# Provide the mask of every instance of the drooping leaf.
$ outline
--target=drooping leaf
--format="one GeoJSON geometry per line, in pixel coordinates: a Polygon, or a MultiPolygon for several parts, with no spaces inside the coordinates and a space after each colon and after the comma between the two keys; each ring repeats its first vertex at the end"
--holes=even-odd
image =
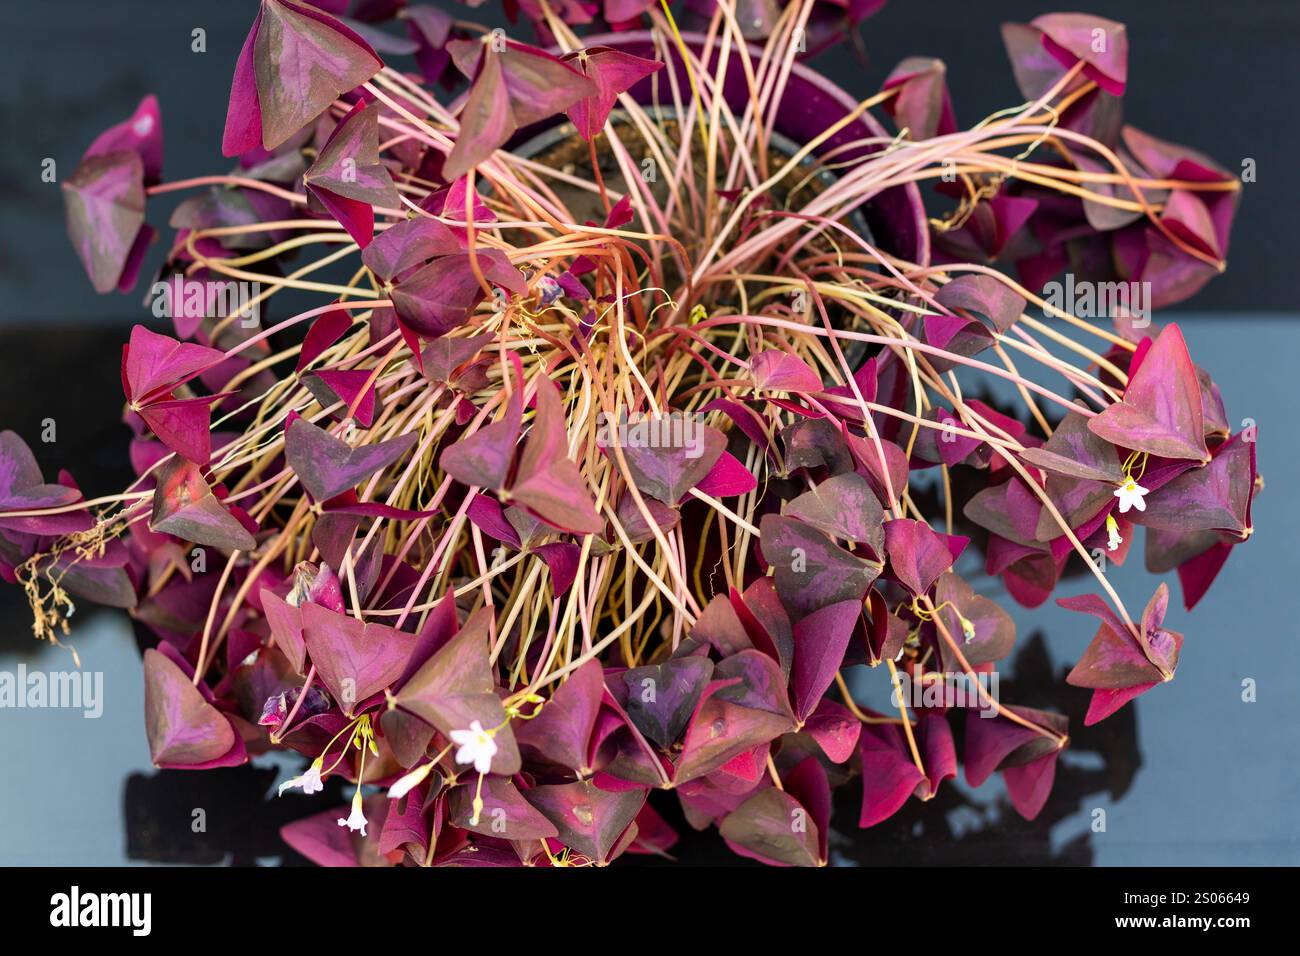
{"type": "Polygon", "coordinates": [[[458,178],[491,156],[494,151],[504,145],[517,130],[566,110],[583,100],[601,95],[597,85],[572,66],[537,48],[512,41],[500,42],[491,36],[480,40],[453,40],[446,46],[457,65],[473,82],[460,117],[460,129],[451,152],[444,161],[443,172],[447,179],[458,178]]]}
{"type": "Polygon", "coordinates": [[[902,732],[897,725],[890,723],[874,723],[862,725],[859,741],[864,787],[859,827],[864,828],[876,825],[892,816],[927,778],[916,766],[902,732]]]}
{"type": "Polygon", "coordinates": [[[103,294],[117,287],[123,278],[144,225],[145,194],[144,189],[144,168],[140,157],[135,151],[123,149],[91,156],[83,160],[61,186],[64,199],[67,229],[74,247],[96,291],[103,294]]]}
{"type": "Polygon", "coordinates": [[[361,248],[366,248],[372,240],[374,231],[374,206],[391,209],[400,207],[400,198],[387,169],[379,159],[379,103],[368,104],[362,97],[331,133],[312,166],[304,173],[303,182],[308,192],[324,205],[361,248]]]}
{"type": "Polygon", "coordinates": [[[173,535],[193,543],[225,550],[252,551],[256,546],[256,540],[238,519],[216,498],[197,465],[180,458],[173,457],[158,469],[150,525],[152,531],[173,535]]]}
{"type": "Polygon", "coordinates": [[[1093,433],[1118,446],[1146,452],[1160,457],[1208,462],[1210,458],[1206,448],[1200,387],[1197,374],[1178,326],[1171,324],[1161,331],[1130,380],[1122,401],[1111,405],[1088,421],[1088,427],[1093,433]]]}
{"type": "Polygon", "coordinates": [[[1008,331],[1017,321],[1025,309],[1026,300],[1003,282],[989,275],[978,273],[967,273],[958,276],[941,288],[935,296],[937,302],[950,309],[960,310],[986,317],[1000,333],[1008,331]]]}
{"type": "Polygon", "coordinates": [[[363,622],[350,615],[331,610],[313,603],[301,606],[303,634],[307,652],[323,683],[349,717],[357,705],[394,682],[401,676],[417,641],[417,635],[374,622],[363,622]]]}
{"type": "Polygon", "coordinates": [[[348,491],[367,478],[402,458],[418,442],[418,435],[410,433],[386,441],[354,448],[303,418],[295,418],[288,426],[285,437],[285,451],[287,462],[314,500],[323,502],[348,491]]]}
{"type": "Polygon", "coordinates": [[[826,479],[782,506],[782,514],[797,519],[830,535],[857,543],[866,544],[877,558],[884,558],[883,509],[866,480],[855,472],[846,472],[826,479]]]}
{"type": "Polygon", "coordinates": [[[842,663],[861,610],[861,599],[856,599],[825,606],[799,619],[794,626],[794,641],[795,645],[792,675],[796,717],[802,722],[810,716],[833,681],[842,663]]]}
{"type": "Polygon", "coordinates": [[[564,531],[589,534],[599,532],[604,526],[593,505],[584,480],[576,465],[568,456],[564,411],[558,389],[549,378],[543,376],[538,379],[536,416],[520,457],[516,477],[509,491],[512,500],[549,524],[564,531]]]}
{"type": "Polygon", "coordinates": [[[604,692],[603,670],[599,662],[592,659],[567,677],[533,719],[523,722],[516,736],[518,744],[526,750],[530,748],[552,763],[568,768],[584,776],[590,774],[588,743],[595,725],[604,692]]]}
{"type": "Polygon", "coordinates": [[[595,94],[582,98],[567,109],[567,114],[583,139],[590,141],[599,135],[620,94],[627,91],[642,79],[661,69],[664,64],[604,46],[594,46],[566,55],[563,59],[575,67],[596,86],[595,94]]]}
{"type": "Polygon", "coordinates": [[[783,603],[796,618],[832,604],[850,600],[861,602],[871,584],[880,573],[881,565],[858,557],[838,546],[822,532],[796,519],[768,513],[760,523],[761,547],[764,558],[775,570],[776,587],[783,603]]]}
{"type": "Polygon", "coordinates": [[[642,787],[615,793],[603,790],[590,781],[580,781],[568,784],[537,786],[525,792],[524,798],[556,827],[559,841],[601,865],[609,862],[620,848],[620,840],[645,803],[648,791],[642,787]]]}
{"type": "Polygon", "coordinates": [[[474,253],[459,252],[439,257],[405,278],[392,289],[391,296],[396,311],[401,320],[422,338],[433,339],[467,323],[478,305],[485,297],[485,292],[474,271],[474,261],[486,281],[514,293],[523,293],[526,287],[519,271],[500,250],[480,248],[474,253]]]}
{"type": "MultiPolygon", "coordinates": [[[[660,441],[640,440],[635,433],[637,423],[629,424],[628,440],[621,443],[621,450],[634,483],[641,492],[669,505],[677,504],[708,475],[720,458],[726,446],[726,437],[717,429],[695,423],[688,418],[682,418],[682,441],[660,441]]],[[[655,429],[658,420],[647,417],[645,427],[655,429]]]]}
{"type": "Polygon", "coordinates": [[[182,669],[170,657],[150,648],[144,655],[145,685],[145,721],[152,762],[160,768],[200,769],[241,764],[248,760],[242,741],[228,720],[207,700],[182,669]]]}
{"type": "Polygon", "coordinates": [[[899,88],[899,92],[883,104],[884,110],[892,116],[899,127],[909,129],[911,140],[918,141],[956,132],[956,123],[946,83],[946,67],[942,60],[926,57],[908,57],[901,61],[889,75],[882,86],[882,91],[899,88]]]}
{"type": "Polygon", "coordinates": [[[891,569],[900,582],[914,595],[919,596],[927,592],[939,577],[952,566],[955,556],[949,546],[949,537],[941,535],[922,522],[901,518],[886,522],[884,526],[884,547],[888,555],[891,569]]]}
{"type": "Polygon", "coordinates": [[[0,527],[28,534],[60,534],[80,529],[84,522],[73,515],[57,515],[4,518],[4,512],[35,510],[74,503],[82,497],[77,489],[58,484],[46,484],[34,454],[18,434],[10,430],[0,431],[0,527]]]}
{"type": "Polygon", "coordinates": [[[492,773],[509,776],[519,771],[520,759],[514,735],[506,720],[505,709],[495,691],[495,685],[488,657],[488,631],[491,609],[482,608],[468,619],[463,628],[428,660],[406,683],[396,697],[396,704],[434,726],[446,737],[454,730],[465,730],[477,719],[483,728],[498,728],[494,738],[498,750],[492,761],[492,773]]]}
{"type": "Polygon", "coordinates": [[[507,401],[505,413],[501,419],[480,428],[475,432],[443,450],[439,462],[444,471],[465,485],[497,490],[506,484],[521,426],[522,414],[522,401],[517,389],[507,401]]]}
{"type": "Polygon", "coordinates": [[[341,22],[316,8],[280,0],[264,0],[237,61],[231,91],[222,148],[225,156],[236,156],[258,147],[273,151],[313,121],[341,95],[365,83],[384,66],[372,47],[341,22]]]}
{"type": "Polygon", "coordinates": [[[768,787],[757,792],[724,818],[719,827],[720,834],[735,853],[770,865],[785,866],[816,866],[820,865],[819,832],[816,823],[809,818],[808,811],[791,795],[774,787],[768,787]]]}

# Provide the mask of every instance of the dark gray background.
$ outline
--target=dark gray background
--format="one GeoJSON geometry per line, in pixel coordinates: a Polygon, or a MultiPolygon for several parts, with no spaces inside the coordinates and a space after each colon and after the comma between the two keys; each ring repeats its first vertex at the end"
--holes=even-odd
{"type": "MultiPolygon", "coordinates": [[[[160,97],[165,131],[165,175],[172,180],[229,169],[220,153],[220,139],[234,60],[257,8],[253,0],[44,0],[38,3],[6,3],[0,64],[0,109],[9,143],[0,153],[0,179],[7,193],[0,218],[0,322],[81,322],[135,319],[139,295],[93,297],[64,235],[59,186],[40,182],[40,161],[51,156],[67,176],[98,131],[128,115],[140,97],[152,91],[160,97]],[[207,53],[191,53],[191,30],[207,30],[207,53]]],[[[1246,156],[1257,161],[1258,181],[1246,186],[1229,256],[1230,271],[1196,298],[1195,308],[1264,311],[1292,308],[1294,268],[1280,241],[1291,234],[1300,205],[1300,181],[1294,170],[1300,145],[1295,49],[1300,41],[1300,4],[1290,0],[1139,0],[1062,4],[1128,23],[1131,77],[1125,101],[1126,120],[1156,135],[1200,149],[1235,171],[1246,156]]],[[[909,54],[945,59],[959,123],[970,123],[1019,100],[997,28],[1005,20],[1025,22],[1054,8],[1048,0],[894,0],[862,27],[869,60],[865,69],[843,48],[821,56],[816,65],[856,97],[874,92],[895,64],[909,54]]],[[[498,12],[495,0],[476,10],[437,0],[466,19],[491,20],[498,12]]],[[[179,196],[151,202],[151,219],[158,222],[179,196]]],[[[146,277],[164,254],[158,243],[144,271],[146,277]]]]}

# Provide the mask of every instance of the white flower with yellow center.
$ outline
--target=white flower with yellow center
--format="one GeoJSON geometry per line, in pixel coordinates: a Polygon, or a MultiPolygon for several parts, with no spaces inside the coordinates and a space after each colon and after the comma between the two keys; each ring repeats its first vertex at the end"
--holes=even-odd
{"type": "Polygon", "coordinates": [[[455,755],[456,762],[462,764],[473,764],[476,771],[482,775],[490,772],[492,760],[498,749],[491,732],[484,730],[480,721],[476,720],[471,722],[469,730],[453,730],[450,735],[451,741],[459,747],[455,755]]]}
{"type": "Polygon", "coordinates": [[[1115,497],[1119,499],[1119,510],[1121,514],[1127,513],[1131,507],[1139,511],[1145,511],[1144,497],[1149,490],[1141,486],[1129,475],[1114,493],[1115,497]]]}

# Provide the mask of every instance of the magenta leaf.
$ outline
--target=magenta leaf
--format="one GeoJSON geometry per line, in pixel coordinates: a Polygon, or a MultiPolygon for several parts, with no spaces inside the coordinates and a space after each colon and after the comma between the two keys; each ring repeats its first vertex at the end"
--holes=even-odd
{"type": "Polygon", "coordinates": [[[769,786],[755,793],[722,820],[718,830],[730,848],[738,854],[770,865],[815,867],[821,864],[820,836],[818,827],[805,808],[792,795],[769,786]]]}
{"type": "Polygon", "coordinates": [[[125,272],[135,244],[144,224],[145,195],[144,188],[144,169],[140,156],[132,150],[124,149],[89,156],[81,162],[71,176],[62,183],[67,228],[74,247],[96,291],[102,293],[117,287],[125,272]]]}
{"type": "Polygon", "coordinates": [[[75,526],[70,526],[69,520],[73,515],[53,515],[6,519],[3,512],[34,510],[74,503],[82,497],[78,490],[59,484],[46,484],[34,454],[18,434],[8,429],[0,433],[0,528],[31,534],[61,534],[84,527],[83,519],[75,519],[75,526]]]}
{"type": "Polygon", "coordinates": [[[718,498],[733,497],[746,494],[757,488],[757,479],[741,462],[728,452],[724,451],[707,475],[695,487],[699,492],[718,498]]]}
{"type": "Polygon", "coordinates": [[[495,338],[489,332],[481,335],[465,337],[457,337],[449,335],[440,336],[425,345],[421,352],[423,374],[433,383],[448,383],[452,381],[457,369],[474,359],[495,338]]]}
{"type": "Polygon", "coordinates": [[[1119,484],[1124,480],[1118,455],[1111,444],[1097,436],[1088,426],[1088,418],[1071,411],[1060,422],[1047,442],[1040,448],[1027,448],[1020,454],[1023,459],[1046,471],[1067,477],[1119,484]]]}
{"type": "Polygon", "coordinates": [[[288,426],[285,437],[285,452],[288,463],[312,498],[321,503],[355,487],[360,482],[397,461],[417,443],[418,435],[410,433],[380,443],[353,448],[324,430],[301,418],[295,418],[288,426]]]}
{"type": "Polygon", "coordinates": [[[591,773],[588,744],[594,728],[604,692],[603,672],[599,662],[593,660],[574,671],[552,695],[535,718],[522,723],[516,736],[519,746],[527,753],[530,749],[547,761],[585,776],[591,773]]]}
{"type": "MultiPolygon", "coordinates": [[[[935,604],[949,634],[958,645],[963,656],[972,667],[1004,658],[1011,652],[1016,640],[1015,622],[1003,608],[991,600],[976,593],[964,579],[952,572],[945,572],[938,580],[935,589],[935,604]]],[[[959,669],[947,642],[940,640],[940,648],[947,668],[959,669]]]]}
{"type": "Polygon", "coordinates": [[[637,816],[645,802],[648,791],[644,787],[615,792],[604,791],[589,780],[566,784],[539,786],[524,792],[525,799],[553,824],[561,842],[600,865],[607,863],[620,851],[621,838],[637,816]]]}
{"type": "Polygon", "coordinates": [[[300,372],[318,358],[332,345],[348,331],[353,323],[349,313],[342,309],[333,309],[323,314],[313,322],[304,339],[295,371],[300,372]]]}
{"type": "Polygon", "coordinates": [[[1201,393],[1197,374],[1178,326],[1171,324],[1160,333],[1130,380],[1122,402],[1111,405],[1089,421],[1088,426],[1093,433],[1118,446],[1174,459],[1210,460],[1205,441],[1201,393]]]}
{"type": "Polygon", "coordinates": [[[402,768],[411,768],[427,759],[429,755],[427,749],[436,732],[434,728],[418,717],[398,709],[391,709],[383,712],[380,718],[380,723],[385,739],[402,768]]]}
{"type": "Polygon", "coordinates": [[[488,656],[488,629],[491,611],[485,607],[470,617],[463,628],[431,657],[406,683],[396,697],[396,705],[428,722],[446,737],[456,730],[466,730],[476,719],[484,729],[500,728],[493,737],[498,749],[492,761],[492,772],[508,776],[519,771],[520,759],[515,737],[508,724],[504,707],[495,691],[495,684],[488,656]]]}
{"type": "MultiPolygon", "coordinates": [[[[471,263],[470,253],[459,252],[438,258],[400,281],[393,289],[391,295],[397,315],[416,333],[423,338],[435,338],[467,323],[485,294],[471,263]]],[[[511,292],[522,293],[526,288],[519,271],[500,250],[480,248],[475,254],[478,266],[486,280],[511,292]]]]}
{"type": "Polygon", "coordinates": [[[449,227],[435,219],[425,216],[417,216],[391,226],[382,232],[362,252],[362,262],[381,279],[391,280],[410,269],[437,257],[455,254],[462,251],[461,242],[449,227]]]}
{"type": "Polygon", "coordinates": [[[145,685],[145,721],[152,762],[159,768],[200,769],[241,764],[248,759],[241,739],[227,719],[204,696],[178,664],[158,650],[150,649],[144,653],[145,685]]]}
{"type": "Polygon", "coordinates": [[[794,641],[795,645],[792,678],[796,716],[801,723],[810,716],[833,681],[842,663],[861,610],[861,599],[855,599],[825,606],[799,619],[794,626],[794,641]]]}
{"type": "Polygon", "coordinates": [[[492,153],[506,143],[515,131],[564,111],[580,101],[600,95],[596,84],[571,66],[540,49],[512,41],[499,42],[490,36],[479,40],[453,40],[446,45],[457,65],[473,82],[460,117],[460,131],[443,167],[445,179],[456,179],[490,157],[492,153]]]}
{"type": "Polygon", "coordinates": [[[303,181],[307,191],[325,206],[363,250],[372,241],[374,229],[374,206],[392,209],[400,207],[400,199],[388,171],[379,159],[379,103],[368,104],[363,97],[337,125],[312,165],[304,174],[303,181]]]}
{"type": "Polygon", "coordinates": [[[487,836],[514,841],[536,841],[558,836],[558,831],[549,819],[533,807],[510,779],[492,776],[485,779],[481,791],[482,807],[476,822],[473,804],[476,789],[472,786],[460,786],[453,788],[448,797],[450,825],[487,836]]]}
{"type": "Polygon", "coordinates": [[[1136,522],[1149,528],[1186,533],[1214,530],[1244,538],[1250,527],[1250,508],[1255,482],[1255,444],[1237,435],[1215,449],[1209,464],[1185,472],[1151,494],[1146,501],[1146,511],[1128,514],[1136,522]]]}
{"type": "Polygon", "coordinates": [[[154,433],[168,448],[192,462],[206,467],[211,456],[211,405],[228,395],[216,395],[189,399],[176,399],[156,401],[139,409],[139,415],[154,433]]]}
{"type": "Polygon", "coordinates": [[[849,600],[861,601],[881,570],[881,564],[860,558],[838,546],[822,532],[794,518],[770,514],[763,516],[760,526],[762,555],[775,570],[775,584],[783,604],[797,619],[826,606],[849,600]]]}
{"type": "Polygon", "coordinates": [[[522,415],[522,399],[516,390],[507,401],[504,417],[481,428],[467,437],[445,448],[440,456],[440,465],[449,475],[467,486],[475,486],[496,490],[505,486],[520,431],[522,415]]]}
{"type": "Polygon", "coordinates": [[[949,547],[947,538],[934,531],[926,524],[909,519],[895,519],[884,524],[884,544],[894,576],[914,595],[919,596],[927,592],[942,573],[952,566],[955,557],[949,547]]]}
{"type": "Polygon", "coordinates": [[[828,759],[837,764],[842,764],[850,758],[859,740],[862,724],[846,707],[828,698],[822,698],[813,713],[806,718],[802,730],[814,739],[828,759]]]}
{"type": "Polygon", "coordinates": [[[1108,93],[1117,96],[1124,94],[1127,77],[1127,60],[1128,48],[1125,24],[1086,14],[1072,13],[1055,13],[1036,17],[1030,25],[1042,32],[1042,46],[1062,66],[1068,68],[1080,60],[1085,64],[1083,74],[1108,93]]]}
{"type": "Polygon", "coordinates": [[[937,302],[947,308],[984,316],[992,323],[999,333],[1007,332],[1016,323],[1026,306],[1026,300],[1003,282],[989,275],[975,273],[960,275],[942,287],[935,296],[937,302]]]}
{"type": "Polygon", "coordinates": [[[891,817],[927,779],[914,762],[902,731],[893,723],[863,724],[859,741],[864,790],[859,822],[861,829],[873,826],[891,817]]]}
{"type": "Polygon", "coordinates": [[[152,185],[161,179],[163,153],[163,135],[161,115],[157,98],[151,94],[142,99],[131,117],[101,133],[86,151],[83,158],[126,150],[132,151],[140,155],[145,185],[152,185]]]}
{"type": "Polygon", "coordinates": [[[196,464],[174,457],[158,469],[150,527],[155,532],[169,534],[197,544],[225,550],[252,551],[256,546],[255,539],[238,519],[218,501],[196,464]]]}
{"type": "Polygon", "coordinates": [[[321,867],[385,867],[393,865],[379,852],[383,829],[378,824],[385,819],[388,801],[381,795],[376,794],[363,800],[363,812],[371,825],[364,836],[338,824],[338,819],[349,817],[350,805],[343,805],[285,825],[280,830],[281,839],[296,851],[321,867]]]}
{"type": "Polygon", "coordinates": [[[664,64],[604,46],[587,48],[567,55],[562,59],[578,67],[581,73],[594,83],[597,92],[578,101],[567,109],[567,114],[583,139],[592,140],[601,132],[620,94],[624,93],[642,79],[661,69],[664,64]]]}
{"type": "Polygon", "coordinates": [[[143,403],[173,389],[219,363],[225,356],[221,351],[192,343],[182,343],[168,336],[153,332],[137,324],[132,330],[130,341],[124,351],[123,368],[124,390],[130,403],[143,403]]]}
{"type": "MultiPolygon", "coordinates": [[[[634,420],[628,423],[628,440],[624,443],[617,437],[632,479],[639,491],[669,505],[675,505],[707,477],[724,452],[726,445],[726,436],[715,428],[698,424],[687,418],[682,418],[683,441],[642,441],[636,437],[636,429],[641,426],[634,420]]],[[[657,419],[649,418],[643,423],[647,429],[657,428],[657,419]]]]}
{"type": "Polygon", "coordinates": [[[1060,607],[1097,616],[1102,623],[1092,642],[1066,680],[1073,685],[1092,688],[1094,692],[1084,724],[1090,726],[1112,714],[1129,701],[1155,686],[1173,677],[1183,642],[1183,634],[1164,629],[1162,625],[1168,602],[1168,586],[1162,582],[1145,608],[1141,621],[1141,640],[1140,644],[1102,600],[1093,594],[1057,600],[1060,607]]]}
{"type": "Polygon", "coordinates": [[[826,479],[782,506],[782,513],[814,527],[831,536],[866,545],[879,559],[884,557],[883,509],[866,480],[854,472],[847,472],[826,479]]]}
{"type": "Polygon", "coordinates": [[[554,527],[574,533],[596,533],[603,529],[604,523],[597,514],[578,467],[567,455],[567,435],[563,408],[558,389],[548,377],[540,376],[536,395],[537,412],[519,461],[516,478],[510,489],[510,499],[554,527]]]}
{"type": "Polygon", "coordinates": [[[369,428],[382,407],[375,385],[376,376],[369,369],[342,369],[324,368],[302,375],[302,383],[322,407],[328,409],[337,404],[343,407],[330,411],[331,416],[337,420],[345,420],[351,416],[362,428],[369,428]],[[354,410],[349,417],[349,409],[354,410]]]}
{"type": "Polygon", "coordinates": [[[956,123],[946,83],[946,67],[942,60],[925,57],[907,57],[897,65],[882,85],[882,91],[900,87],[899,92],[882,106],[894,119],[900,129],[906,127],[912,140],[918,141],[956,132],[956,123]]]}
{"type": "Polygon", "coordinates": [[[903,649],[909,630],[907,623],[888,610],[888,605],[877,589],[872,588],[868,595],[869,617],[863,619],[865,640],[869,656],[867,661],[872,667],[886,660],[897,660],[903,649]]]}
{"type": "Polygon", "coordinates": [[[351,616],[309,602],[301,607],[304,640],[309,657],[326,688],[349,717],[357,705],[394,682],[401,676],[417,640],[416,635],[374,622],[364,623],[351,616]]]}
{"type": "Polygon", "coordinates": [[[1059,751],[1051,751],[1023,765],[1007,767],[1002,770],[1003,776],[1012,805],[1022,817],[1031,821],[1036,818],[1048,798],[1054,779],[1054,774],[1059,751]]]}
{"type": "Polygon", "coordinates": [[[821,392],[823,387],[820,377],[798,356],[776,349],[770,349],[759,353],[751,359],[750,371],[756,388],[764,391],[807,392],[821,392]]]}
{"type": "Polygon", "coordinates": [[[260,146],[273,151],[313,121],[340,96],[367,81],[383,68],[383,63],[367,43],[339,21],[314,8],[281,0],[264,0],[236,64],[223,142],[223,155],[236,156],[260,146]]]}
{"type": "MultiPolygon", "coordinates": [[[[966,737],[963,761],[967,782],[972,786],[980,786],[995,770],[1027,765],[1045,754],[1056,754],[1059,749],[1055,740],[1004,716],[987,717],[987,711],[968,709],[966,719],[966,737]]],[[[1006,708],[1026,721],[1059,734],[1064,734],[1069,723],[1062,715],[1016,706],[1006,708]]]]}
{"type": "Polygon", "coordinates": [[[922,799],[930,799],[936,794],[943,779],[954,779],[957,775],[957,755],[952,731],[947,719],[943,713],[928,711],[920,714],[915,727],[918,745],[926,771],[926,780],[918,785],[916,795],[922,799]]]}
{"type": "MultiPolygon", "coordinates": [[[[617,519],[631,543],[636,544],[649,540],[655,536],[651,526],[645,519],[632,496],[631,491],[625,489],[619,498],[616,510],[617,519]]],[[[665,504],[652,497],[644,496],[642,500],[654,524],[665,534],[680,523],[680,515],[676,509],[665,504]]]]}
{"type": "Polygon", "coordinates": [[[778,662],[783,674],[788,677],[792,665],[794,650],[794,631],[788,614],[782,605],[771,577],[758,577],[741,595],[732,589],[729,594],[731,605],[752,645],[778,662]]]}
{"type": "Polygon", "coordinates": [[[275,645],[284,655],[296,673],[305,674],[306,654],[306,647],[303,635],[303,625],[301,609],[289,603],[269,590],[262,590],[261,597],[263,610],[275,645]]]}
{"type": "Polygon", "coordinates": [[[784,678],[776,662],[761,652],[752,649],[741,652],[718,666],[714,679],[705,690],[687,727],[674,777],[677,784],[706,775],[737,756],[794,729],[795,724],[784,689],[784,678]]]}

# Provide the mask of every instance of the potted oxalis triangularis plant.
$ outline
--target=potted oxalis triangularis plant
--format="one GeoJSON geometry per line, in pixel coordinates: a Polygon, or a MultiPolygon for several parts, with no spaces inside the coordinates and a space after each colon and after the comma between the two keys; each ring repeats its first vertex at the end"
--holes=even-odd
{"type": "Polygon", "coordinates": [[[137,480],[126,491],[87,499],[68,474],[47,484],[31,451],[13,431],[0,436],[0,551],[4,576],[27,591],[38,637],[59,641],[79,598],[125,608],[158,639],[144,654],[146,736],[158,768],[199,770],[237,765],[274,748],[297,752],[303,769],[279,789],[316,793],[331,776],[347,781],[351,802],[285,827],[284,840],[318,864],[601,866],[624,854],[669,854],[679,837],[660,812],[675,800],[691,828],[716,827],[734,852],[775,865],[825,865],[832,788],[861,788],[860,826],[872,827],[962,772],[972,786],[1001,771],[1011,803],[1027,819],[1041,810],[1070,732],[1063,715],[999,700],[986,679],[1015,645],[1013,618],[969,581],[982,571],[1026,608],[1046,602],[1063,574],[1091,573],[1097,594],[1059,600],[1081,615],[1071,684],[1092,690],[1089,724],[1174,677],[1184,638],[1163,626],[1170,594],[1163,583],[1140,612],[1126,608],[1106,576],[1125,563],[1140,525],[1150,571],[1176,571],[1189,610],[1251,528],[1256,476],[1254,429],[1234,434],[1211,374],[1193,362],[1178,326],[1152,324],[1149,309],[1181,301],[1222,269],[1240,183],[1212,160],[1122,122],[1128,44],[1123,24],[1072,12],[1001,27],[1022,102],[960,129],[939,60],[904,58],[879,91],[838,90],[803,61],[856,29],[881,1],[512,0],[507,31],[474,24],[473,13],[391,0],[263,0],[236,63],[221,145],[234,170],[177,183],[162,180],[162,120],[154,97],[92,144],[62,187],[72,242],[97,292],[131,290],[156,231],[145,221],[151,196],[187,190],[152,302],[169,327],[132,329],[120,365],[137,480]],[[1039,291],[1066,270],[1070,281],[1145,294],[1103,318],[1039,291]],[[894,708],[879,713],[854,701],[845,671],[892,686],[894,708]]]}

